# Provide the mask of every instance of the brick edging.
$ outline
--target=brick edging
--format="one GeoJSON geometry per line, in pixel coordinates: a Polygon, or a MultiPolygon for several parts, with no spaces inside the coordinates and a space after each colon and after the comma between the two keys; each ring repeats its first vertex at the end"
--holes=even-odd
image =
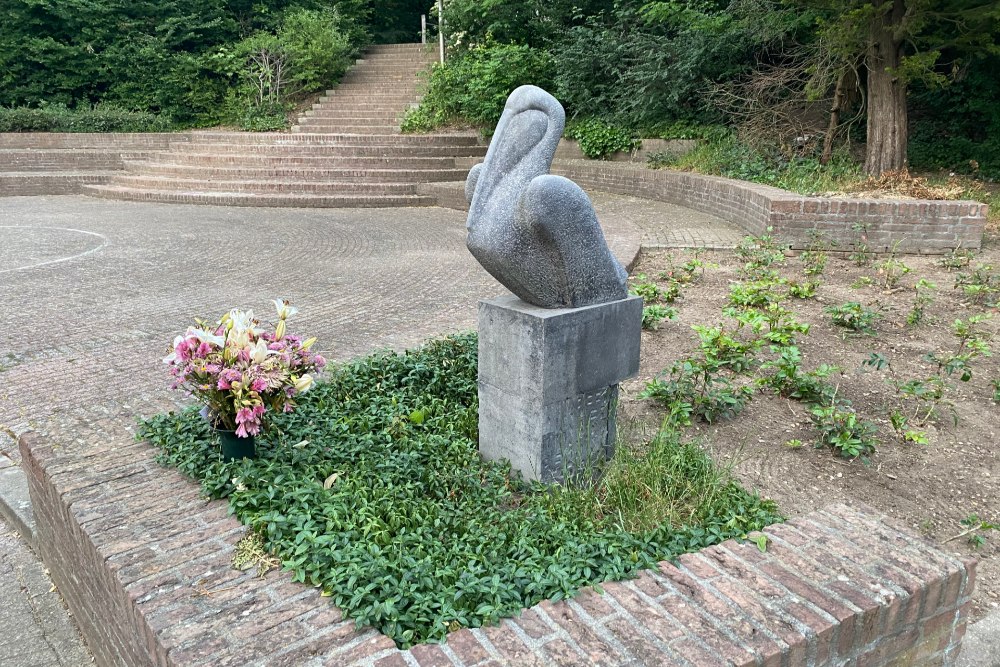
{"type": "Polygon", "coordinates": [[[852,250],[861,236],[871,252],[939,254],[955,248],[980,249],[988,210],[987,205],[970,201],[908,200],[810,197],[763,185],[719,177],[669,170],[657,170],[634,164],[577,160],[555,160],[550,172],[572,179],[583,187],[670,202],[724,218],[749,233],[760,234],[769,228],[793,249],[804,249],[810,241],[808,233],[813,229],[825,232],[840,250],[852,250]],[[863,231],[854,230],[855,225],[863,225],[863,231]]]}
{"type": "Polygon", "coordinates": [[[642,573],[636,580],[605,585],[603,596],[589,590],[569,602],[541,603],[499,626],[453,632],[444,645],[426,645],[399,652],[388,638],[369,628],[356,628],[312,588],[292,583],[286,573],[273,572],[262,578],[231,569],[232,546],[244,531],[221,502],[200,500],[198,485],[155,464],[153,448],[140,442],[73,455],[56,450],[39,435],[28,432],[19,443],[38,522],[38,543],[44,559],[100,665],[429,665],[544,664],[666,665],[679,664],[782,665],[887,664],[901,660],[910,665],[950,664],[961,649],[975,577],[975,562],[950,556],[931,543],[888,526],[870,509],[836,505],[767,529],[770,543],[765,554],[754,546],[729,541],[642,573]]]}

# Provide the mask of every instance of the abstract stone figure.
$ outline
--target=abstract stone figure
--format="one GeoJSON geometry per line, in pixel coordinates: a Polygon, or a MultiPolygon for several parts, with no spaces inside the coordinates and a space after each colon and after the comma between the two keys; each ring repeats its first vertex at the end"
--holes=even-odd
{"type": "Polygon", "coordinates": [[[544,308],[576,308],[627,298],[626,271],[609,250],[591,202],[581,188],[567,178],[547,174],[565,125],[565,111],[556,99],[537,86],[521,86],[510,94],[484,161],[470,171],[465,188],[470,207],[467,223],[467,247],[484,268],[522,301],[544,308]]]}

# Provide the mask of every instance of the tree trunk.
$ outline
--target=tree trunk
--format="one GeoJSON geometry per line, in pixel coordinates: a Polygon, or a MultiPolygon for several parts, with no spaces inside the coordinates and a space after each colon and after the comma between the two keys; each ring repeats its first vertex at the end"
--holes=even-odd
{"type": "Polygon", "coordinates": [[[838,77],[835,87],[828,127],[824,140],[820,163],[824,165],[828,164],[832,156],[833,143],[839,124],[840,113],[844,100],[844,90],[850,70],[844,70],[838,77]]]}
{"type": "Polygon", "coordinates": [[[898,38],[905,13],[904,0],[893,0],[890,8],[883,14],[875,18],[872,23],[866,59],[868,100],[866,157],[865,172],[871,176],[878,176],[884,172],[904,169],[906,165],[907,143],[907,123],[906,84],[898,75],[902,52],[902,41],[898,38]]]}

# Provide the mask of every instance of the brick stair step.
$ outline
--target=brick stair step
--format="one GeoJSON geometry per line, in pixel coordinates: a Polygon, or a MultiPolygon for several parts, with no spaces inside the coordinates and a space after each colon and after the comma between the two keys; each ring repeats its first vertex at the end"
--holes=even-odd
{"type": "Polygon", "coordinates": [[[135,165],[151,166],[204,167],[234,168],[238,167],[253,168],[273,167],[278,168],[365,169],[449,170],[455,169],[455,158],[446,156],[417,157],[408,155],[382,156],[301,155],[234,154],[220,155],[210,153],[184,153],[178,152],[158,155],[124,162],[125,171],[131,171],[135,165]]]}
{"type": "Polygon", "coordinates": [[[54,171],[0,172],[0,196],[21,196],[74,194],[82,192],[86,184],[99,184],[109,182],[120,171],[82,170],[63,170],[54,171]]]}
{"type": "Polygon", "coordinates": [[[299,133],[299,132],[320,133],[352,134],[360,136],[390,136],[397,135],[401,132],[398,126],[374,127],[369,126],[361,127],[346,126],[335,124],[327,125],[309,124],[305,126],[297,126],[293,127],[292,132],[299,133]]]}
{"type": "Polygon", "coordinates": [[[120,153],[112,150],[98,149],[26,149],[0,149],[0,169],[8,171],[26,172],[30,171],[103,170],[120,168],[122,164],[120,153]]]}
{"type": "Polygon", "coordinates": [[[245,157],[251,159],[272,157],[333,158],[350,158],[355,157],[378,158],[427,157],[441,157],[454,158],[463,156],[478,157],[485,156],[487,149],[486,145],[389,145],[384,144],[325,146],[321,145],[283,146],[274,145],[202,144],[192,144],[178,148],[171,155],[179,156],[212,154],[224,159],[245,157]]]}
{"type": "Polygon", "coordinates": [[[362,120],[375,120],[394,121],[405,112],[393,110],[387,110],[368,113],[352,109],[346,109],[334,107],[315,107],[304,112],[302,117],[309,118],[329,118],[334,119],[338,118],[362,120]]]}
{"type": "Polygon", "coordinates": [[[395,116],[387,114],[377,116],[363,115],[359,115],[355,112],[336,110],[326,110],[320,115],[317,114],[305,116],[300,120],[304,121],[317,122],[320,124],[342,123],[353,126],[399,126],[395,116]]]}
{"type": "Polygon", "coordinates": [[[146,190],[110,185],[84,185],[84,189],[88,195],[110,199],[227,206],[270,207],[318,207],[322,208],[405,207],[434,206],[434,197],[418,195],[374,196],[342,195],[318,195],[298,194],[269,195],[241,192],[230,193],[218,192],[185,192],[161,190],[146,190]]]}
{"type": "Polygon", "coordinates": [[[179,178],[133,175],[119,175],[112,181],[113,185],[136,189],[163,190],[173,190],[193,192],[247,192],[265,194],[301,194],[306,193],[322,195],[352,194],[357,195],[400,195],[415,194],[415,183],[375,183],[348,181],[322,181],[312,182],[268,180],[261,181],[241,180],[230,181],[193,178],[179,178]]]}
{"type": "Polygon", "coordinates": [[[448,169],[410,169],[345,167],[339,168],[264,165],[252,167],[246,166],[235,166],[227,167],[182,165],[166,163],[149,163],[137,162],[126,165],[125,174],[143,177],[150,176],[199,180],[228,181],[279,181],[286,182],[309,181],[382,183],[400,183],[433,182],[462,179],[468,170],[448,169]]]}
{"type": "Polygon", "coordinates": [[[314,146],[357,146],[378,145],[401,146],[426,146],[430,145],[445,146],[473,146],[479,144],[478,134],[468,132],[415,135],[402,135],[390,137],[378,136],[365,137],[349,134],[272,133],[264,134],[240,133],[219,133],[203,132],[192,133],[190,141],[177,143],[175,149],[183,149],[198,145],[208,145],[217,146],[221,149],[226,146],[259,146],[270,147],[291,146],[295,147],[314,146]]]}

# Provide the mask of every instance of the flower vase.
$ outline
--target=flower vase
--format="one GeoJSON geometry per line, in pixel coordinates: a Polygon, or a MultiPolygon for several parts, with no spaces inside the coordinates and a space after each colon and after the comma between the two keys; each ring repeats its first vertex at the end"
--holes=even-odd
{"type": "Polygon", "coordinates": [[[254,436],[240,437],[233,431],[220,429],[216,429],[221,444],[223,460],[227,462],[245,458],[250,459],[256,459],[255,441],[254,436]]]}

